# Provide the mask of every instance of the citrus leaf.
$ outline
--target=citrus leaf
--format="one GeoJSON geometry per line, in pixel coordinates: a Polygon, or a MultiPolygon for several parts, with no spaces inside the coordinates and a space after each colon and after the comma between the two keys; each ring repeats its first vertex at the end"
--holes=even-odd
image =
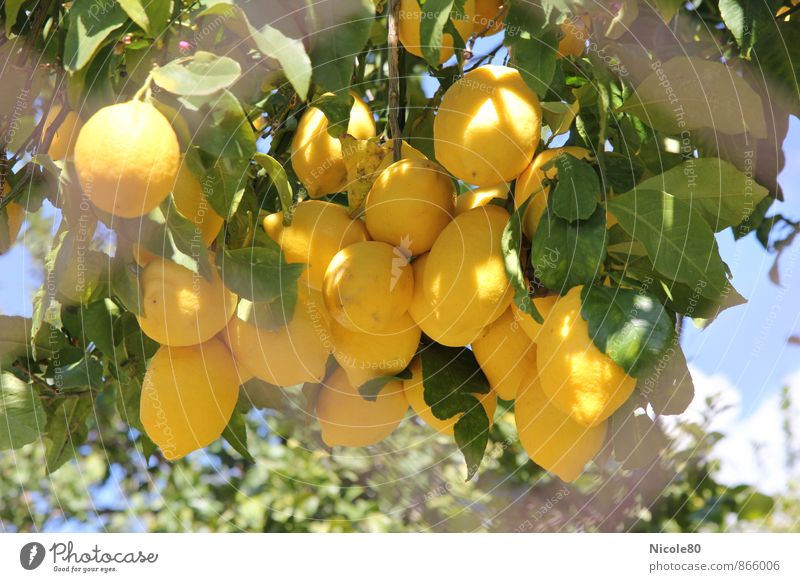
{"type": "Polygon", "coordinates": [[[93,410],[93,399],[88,395],[60,398],[53,409],[48,415],[48,423],[46,429],[45,461],[48,474],[52,473],[69,460],[75,456],[78,447],[86,441],[89,431],[87,423],[90,414],[93,410]]]}
{"type": "Polygon", "coordinates": [[[222,434],[222,438],[231,445],[231,447],[249,462],[256,462],[247,448],[247,429],[244,416],[241,412],[235,409],[230,419],[222,434]]]}
{"type": "Polygon", "coordinates": [[[17,449],[40,438],[44,430],[46,421],[44,410],[39,396],[31,385],[24,382],[9,372],[0,371],[0,450],[17,449]]]}
{"type": "Polygon", "coordinates": [[[720,257],[718,247],[712,230],[699,213],[685,202],[669,194],[658,191],[637,189],[610,200],[607,206],[626,233],[643,244],[656,271],[668,278],[697,289],[702,296],[715,299],[722,295],[727,286],[727,267],[720,257]]]}
{"type": "Polygon", "coordinates": [[[222,89],[230,87],[241,75],[241,68],[238,62],[228,57],[215,55],[204,51],[198,51],[191,59],[179,58],[153,70],[152,75],[153,79],[160,87],[176,95],[193,95],[197,96],[210,95],[222,89]]]}
{"type": "Polygon", "coordinates": [[[686,411],[694,397],[694,384],[682,349],[678,341],[673,341],[654,367],[645,374],[639,376],[637,383],[637,392],[650,403],[656,415],[678,415],[686,411]]]}
{"type": "Polygon", "coordinates": [[[130,18],[148,34],[151,38],[158,38],[163,31],[169,21],[172,10],[172,0],[118,0],[120,4],[130,18]]]}
{"type": "Polygon", "coordinates": [[[336,2],[318,2],[313,4],[314,21],[316,25],[310,55],[313,71],[312,75],[314,82],[327,91],[338,92],[350,89],[355,58],[362,50],[369,38],[374,20],[375,8],[370,0],[340,0],[336,2]]]}
{"type": "Polygon", "coordinates": [[[640,83],[636,90],[620,107],[619,111],[634,115],[653,128],[668,134],[679,134],[683,131],[707,127],[726,134],[750,133],[757,138],[766,138],[767,132],[761,98],[736,72],[720,62],[708,61],[693,57],[675,57],[662,65],[659,61],[650,66],[653,72],[640,83]]]}
{"type": "Polygon", "coordinates": [[[349,125],[350,114],[354,100],[349,91],[345,90],[340,90],[334,93],[327,93],[315,99],[312,106],[322,111],[325,115],[328,121],[328,133],[331,137],[338,138],[345,136],[349,125]]]}
{"type": "Polygon", "coordinates": [[[472,394],[487,394],[491,388],[472,351],[465,348],[455,348],[430,343],[420,351],[424,389],[423,395],[434,416],[441,420],[446,420],[465,412],[475,405],[481,406],[472,394]]]}
{"type": "Polygon", "coordinates": [[[72,390],[88,388],[96,389],[101,387],[103,383],[103,367],[100,361],[87,355],[82,358],[78,361],[54,369],[56,385],[59,389],[65,392],[72,390]]]}
{"type": "Polygon", "coordinates": [[[283,219],[284,225],[290,225],[293,208],[293,192],[286,171],[276,159],[266,154],[258,153],[254,155],[254,159],[267,173],[277,189],[283,213],[283,219]]]}
{"type": "Polygon", "coordinates": [[[654,6],[656,10],[661,16],[665,22],[670,22],[678,11],[680,7],[684,4],[683,0],[654,0],[654,6]]]}
{"type": "Polygon", "coordinates": [[[559,101],[541,102],[543,121],[550,129],[554,137],[568,132],[580,109],[580,101],[577,99],[571,104],[559,101]]]}
{"type": "Polygon", "coordinates": [[[17,22],[20,9],[26,0],[6,0],[4,4],[5,10],[5,26],[6,36],[10,37],[12,33],[11,31],[17,22]]]}
{"type": "Polygon", "coordinates": [[[656,459],[668,444],[668,439],[659,426],[642,410],[636,410],[636,400],[632,398],[610,417],[610,428],[614,457],[625,469],[638,469],[643,468],[656,459]]]}
{"type": "Polygon", "coordinates": [[[660,302],[652,295],[644,291],[621,288],[587,286],[582,291],[582,301],[581,312],[583,319],[587,321],[590,335],[596,346],[631,376],[638,377],[654,367],[675,338],[674,322],[660,302]]]}
{"type": "MultiPolygon", "coordinates": [[[[0,369],[9,367],[14,361],[20,358],[27,358],[32,351],[31,341],[32,337],[32,323],[31,319],[15,316],[0,316],[0,369]]],[[[37,359],[52,358],[53,350],[46,334],[38,334],[33,342],[37,359]]]]}
{"type": "Polygon", "coordinates": [[[253,247],[234,250],[226,250],[217,255],[217,267],[226,286],[240,297],[254,301],[263,301],[270,302],[279,298],[286,293],[296,292],[297,279],[306,268],[305,264],[299,263],[287,264],[277,244],[273,242],[271,246],[253,247]]]}
{"type": "Polygon", "coordinates": [[[532,198],[528,198],[511,216],[504,229],[501,239],[501,246],[503,254],[506,273],[514,288],[514,303],[522,312],[529,315],[537,322],[543,324],[543,317],[538,311],[530,296],[529,290],[523,272],[520,253],[522,237],[521,230],[521,221],[532,198]]]}
{"type": "Polygon", "coordinates": [[[120,28],[127,20],[127,14],[117,2],[84,2],[74,2],[66,15],[68,23],[64,48],[64,66],[67,71],[73,73],[81,70],[87,65],[112,32],[120,28]]]}
{"type": "Polygon", "coordinates": [[[412,375],[411,370],[407,369],[394,375],[386,376],[378,376],[367,381],[358,388],[359,394],[366,400],[374,402],[379,394],[388,383],[396,381],[401,381],[411,379],[412,375]]]}
{"type": "Polygon", "coordinates": [[[531,260],[537,277],[547,288],[555,290],[562,294],[574,286],[591,283],[597,275],[606,256],[607,235],[605,210],[599,206],[588,220],[579,220],[572,223],[556,216],[550,209],[544,213],[534,236],[532,245],[531,260]]]}
{"type": "Polygon", "coordinates": [[[255,377],[242,384],[240,400],[244,400],[257,409],[263,409],[284,410],[289,402],[286,395],[284,388],[272,385],[255,377]]]}
{"type": "Polygon", "coordinates": [[[488,441],[490,424],[486,412],[475,397],[471,397],[474,402],[470,408],[458,419],[454,426],[454,432],[455,442],[463,454],[467,467],[467,474],[466,481],[470,481],[477,473],[483,459],[488,441]]]}
{"type": "Polygon", "coordinates": [[[728,227],[740,225],[752,212],[754,208],[768,193],[767,189],[753,181],[752,177],[742,172],[729,162],[716,158],[691,158],[663,173],[649,178],[638,184],[637,189],[662,191],[684,201],[700,212],[711,227],[718,232],[728,227]]]}
{"type": "Polygon", "coordinates": [[[561,153],[553,162],[557,171],[557,184],[549,196],[549,201],[552,206],[552,210],[555,215],[571,222],[579,219],[585,220],[591,217],[597,207],[600,195],[600,185],[598,177],[590,164],[567,153],[561,153]]]}
{"type": "Polygon", "coordinates": [[[511,38],[510,50],[514,67],[518,69],[525,82],[540,98],[544,98],[548,91],[556,70],[557,54],[556,48],[558,44],[556,29],[552,27],[548,27],[542,31],[536,34],[525,33],[510,37],[506,34],[506,41],[511,38]]]}
{"type": "Polygon", "coordinates": [[[420,18],[420,43],[423,56],[430,66],[438,68],[440,64],[440,55],[445,27],[450,19],[455,0],[427,0],[422,8],[424,17],[420,18]]]}

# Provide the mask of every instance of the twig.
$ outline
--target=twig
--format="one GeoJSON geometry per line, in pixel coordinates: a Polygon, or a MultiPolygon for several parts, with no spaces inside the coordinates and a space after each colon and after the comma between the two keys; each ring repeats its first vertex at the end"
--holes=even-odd
{"type": "Polygon", "coordinates": [[[402,140],[402,134],[399,121],[400,97],[399,55],[398,36],[398,23],[400,4],[399,0],[389,0],[387,17],[388,23],[388,48],[389,58],[388,62],[389,76],[388,109],[388,119],[390,136],[393,140],[393,156],[395,162],[401,158],[402,140]]]}

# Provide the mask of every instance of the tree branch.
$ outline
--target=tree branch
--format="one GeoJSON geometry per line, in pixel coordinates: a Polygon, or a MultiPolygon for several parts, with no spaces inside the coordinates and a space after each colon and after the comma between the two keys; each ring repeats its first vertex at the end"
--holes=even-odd
{"type": "Polygon", "coordinates": [[[402,140],[402,133],[399,120],[400,110],[400,84],[399,61],[398,23],[400,4],[399,0],[388,0],[388,59],[389,79],[388,102],[388,115],[389,133],[393,141],[393,157],[395,162],[401,158],[402,140]]]}

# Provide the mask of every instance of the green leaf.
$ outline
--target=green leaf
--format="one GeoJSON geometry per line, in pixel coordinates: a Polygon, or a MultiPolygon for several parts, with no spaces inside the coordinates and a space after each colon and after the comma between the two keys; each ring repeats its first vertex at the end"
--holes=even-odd
{"type": "Polygon", "coordinates": [[[118,391],[116,402],[117,412],[127,425],[144,433],[144,429],[141,423],[140,416],[141,392],[142,387],[140,379],[134,375],[122,373],[116,384],[118,391]]]}
{"type": "Polygon", "coordinates": [[[208,202],[217,213],[228,220],[236,211],[243,195],[251,159],[256,152],[256,142],[254,133],[238,100],[229,90],[224,90],[210,105],[210,110],[203,118],[203,122],[198,130],[195,142],[199,149],[200,157],[207,174],[201,180],[204,190],[208,190],[208,202]]]}
{"type": "Polygon", "coordinates": [[[654,6],[656,10],[662,17],[665,22],[670,22],[678,11],[680,7],[684,4],[684,0],[654,0],[654,6]]]}
{"type": "Polygon", "coordinates": [[[470,481],[477,473],[485,453],[489,435],[489,420],[485,410],[478,400],[472,397],[475,402],[471,408],[460,417],[454,426],[454,433],[455,441],[464,456],[467,467],[467,474],[466,481],[470,481]]]}
{"type": "Polygon", "coordinates": [[[242,394],[239,399],[244,400],[257,409],[263,409],[284,410],[289,402],[285,389],[280,387],[269,384],[259,379],[254,377],[241,386],[242,394]]]}
{"type": "Polygon", "coordinates": [[[411,379],[412,375],[411,370],[407,369],[394,375],[388,376],[378,376],[367,381],[358,388],[359,394],[366,400],[371,401],[375,401],[385,386],[391,382],[400,381],[411,379]]]}
{"type": "Polygon", "coordinates": [[[120,328],[117,324],[119,317],[119,309],[114,302],[106,298],[90,304],[83,311],[83,328],[87,340],[93,343],[106,356],[113,357],[115,353],[115,338],[120,339],[120,328]]]}
{"type": "Polygon", "coordinates": [[[694,397],[694,384],[682,349],[678,341],[673,341],[653,368],[643,375],[639,376],[637,383],[637,392],[651,404],[656,415],[678,415],[686,411],[694,397]]]}
{"type": "Polygon", "coordinates": [[[172,0],[118,0],[120,4],[130,18],[148,34],[152,38],[158,38],[164,30],[169,21],[172,10],[172,0]]]}
{"type": "MultiPolygon", "coordinates": [[[[29,319],[17,316],[0,316],[0,369],[9,367],[13,362],[19,358],[26,357],[30,351],[31,331],[31,320],[29,319]]],[[[41,353],[37,354],[41,357],[41,353]]]]}
{"type": "Polygon", "coordinates": [[[423,56],[430,66],[438,68],[440,64],[440,54],[443,41],[443,33],[446,25],[450,19],[455,0],[426,0],[422,8],[424,17],[420,19],[420,43],[423,56]]]}
{"type": "Polygon", "coordinates": [[[800,52],[800,27],[796,24],[797,12],[789,23],[781,19],[770,21],[767,30],[763,28],[757,38],[752,52],[754,61],[754,67],[759,78],[763,75],[772,100],[786,103],[790,112],[796,116],[800,115],[800,52]]]}
{"type": "Polygon", "coordinates": [[[127,15],[117,2],[84,1],[73,2],[67,14],[67,29],[64,47],[64,67],[68,72],[73,73],[83,69],[90,61],[112,32],[120,28],[127,20],[127,15]]]}
{"type": "Polygon", "coordinates": [[[247,430],[244,415],[235,409],[233,414],[222,434],[222,438],[227,442],[240,454],[249,462],[256,462],[250,453],[247,446],[247,430]]]}
{"type": "Polygon", "coordinates": [[[542,102],[541,105],[543,121],[550,129],[554,137],[568,132],[576,116],[580,109],[580,103],[577,98],[572,104],[560,101],[542,102]]]}
{"type": "Polygon", "coordinates": [[[44,431],[46,421],[45,414],[40,398],[33,386],[24,382],[9,372],[0,371],[0,450],[17,449],[38,439],[44,431]]]}
{"type": "Polygon", "coordinates": [[[755,207],[768,193],[767,189],[754,182],[752,177],[740,171],[729,162],[716,158],[691,158],[661,174],[647,179],[640,183],[636,188],[643,190],[660,190],[684,201],[700,212],[710,226],[718,232],[728,227],[740,225],[753,211],[755,207]]]}
{"type": "Polygon", "coordinates": [[[152,71],[153,79],[160,87],[176,95],[210,95],[220,90],[230,87],[241,75],[241,68],[238,62],[228,57],[215,55],[204,51],[198,51],[192,58],[188,59],[182,57],[152,71]]]}
{"type": "Polygon", "coordinates": [[[67,365],[54,368],[54,376],[55,384],[57,388],[66,392],[71,390],[88,388],[97,389],[103,385],[103,367],[100,361],[87,355],[76,362],[67,365]]]}
{"type": "Polygon", "coordinates": [[[663,305],[651,294],[644,291],[621,288],[587,286],[582,291],[582,301],[581,314],[588,324],[590,336],[597,347],[632,376],[638,377],[647,372],[655,365],[673,342],[675,332],[673,320],[667,313],[663,305]]]}
{"type": "Polygon", "coordinates": [[[487,394],[491,388],[471,349],[444,346],[437,344],[430,344],[422,349],[420,353],[422,369],[425,402],[429,405],[434,416],[441,420],[446,420],[466,411],[474,403],[467,397],[473,394],[487,394]]]}
{"type": "Polygon", "coordinates": [[[761,98],[736,71],[717,61],[707,61],[694,57],[675,57],[662,65],[659,61],[650,66],[654,71],[642,81],[631,96],[622,105],[618,111],[634,115],[656,130],[671,134],[708,127],[725,134],[751,133],[755,138],[765,138],[767,133],[761,98]]]}
{"type": "Polygon", "coordinates": [[[644,410],[636,410],[637,403],[635,398],[630,398],[610,419],[610,429],[614,458],[626,469],[640,469],[645,467],[656,459],[668,444],[668,440],[661,428],[648,417],[644,410]]]}
{"type": "MultiPolygon", "coordinates": [[[[547,93],[556,70],[556,50],[558,43],[556,29],[548,26],[543,32],[533,35],[527,33],[511,37],[511,52],[513,65],[517,68],[528,86],[543,99],[547,93]]],[[[506,34],[506,43],[509,44],[509,36],[506,34]]]]}
{"type": "Polygon", "coordinates": [[[78,447],[85,442],[89,432],[87,421],[93,410],[93,401],[90,395],[83,395],[78,397],[73,396],[59,399],[53,411],[48,414],[48,421],[46,432],[45,460],[47,472],[51,474],[66,462],[75,456],[78,447]]]}
{"type": "Polygon", "coordinates": [[[260,30],[252,26],[244,12],[240,7],[227,0],[221,0],[213,2],[207,2],[210,6],[198,14],[198,18],[207,17],[214,17],[211,22],[220,22],[226,27],[267,57],[277,60],[281,70],[301,99],[306,99],[312,75],[311,61],[306,53],[302,40],[290,38],[277,29],[267,25],[260,30]]]}
{"type": "Polygon", "coordinates": [[[336,2],[318,2],[313,4],[313,17],[316,25],[309,57],[313,66],[313,81],[327,91],[340,92],[350,88],[355,58],[362,50],[369,38],[374,20],[375,9],[371,0],[340,0],[336,2]]]}
{"type": "Polygon", "coordinates": [[[5,6],[5,26],[6,36],[9,37],[12,35],[12,29],[17,22],[20,9],[26,0],[6,0],[4,4],[5,6]]]}
{"type": "Polygon", "coordinates": [[[113,259],[110,280],[110,294],[118,300],[126,310],[136,315],[142,315],[141,302],[141,290],[138,279],[137,266],[131,257],[118,256],[113,259]]]}
{"type": "Polygon", "coordinates": [[[630,157],[617,152],[604,152],[604,178],[608,186],[610,186],[615,193],[622,193],[631,190],[640,180],[645,170],[643,162],[637,157],[630,157]]]}
{"type": "Polygon", "coordinates": [[[699,213],[686,203],[671,195],[663,192],[637,189],[609,201],[607,206],[626,233],[643,244],[655,269],[664,276],[699,290],[700,295],[713,299],[720,298],[727,286],[727,267],[720,257],[718,247],[712,230],[699,213]]]}
{"type": "Polygon", "coordinates": [[[775,499],[757,491],[750,489],[745,493],[741,495],[746,497],[739,505],[738,514],[739,520],[743,521],[764,520],[775,509],[775,499]]]}
{"type": "Polygon", "coordinates": [[[525,279],[522,266],[522,260],[520,254],[522,237],[521,230],[521,221],[532,198],[529,198],[512,214],[504,229],[501,239],[501,247],[503,253],[506,273],[514,289],[514,303],[524,313],[529,315],[539,323],[543,323],[543,319],[532,300],[525,279]]]}
{"type": "Polygon", "coordinates": [[[553,162],[557,170],[557,184],[549,196],[549,202],[555,215],[571,222],[579,219],[585,220],[591,217],[597,207],[600,195],[600,185],[598,177],[590,164],[567,153],[561,153],[553,162]]]}
{"type": "Polygon", "coordinates": [[[274,242],[271,246],[246,248],[234,250],[226,250],[217,255],[217,265],[225,285],[241,297],[253,301],[272,301],[279,298],[285,293],[296,287],[298,278],[307,266],[301,263],[286,264],[278,245],[274,242]]]}
{"type": "Polygon", "coordinates": [[[740,295],[730,282],[726,282],[725,288],[720,296],[712,297],[702,297],[697,288],[673,281],[664,280],[661,284],[667,296],[667,306],[675,312],[683,314],[696,320],[703,320],[712,321],[723,311],[729,308],[745,304],[747,300],[740,295]]]}
{"type": "Polygon", "coordinates": [[[550,209],[544,213],[535,233],[532,245],[531,260],[537,277],[546,287],[562,294],[576,285],[590,284],[599,273],[606,256],[607,237],[605,210],[599,206],[588,220],[579,220],[572,223],[556,216],[550,209]]]}
{"type": "Polygon", "coordinates": [[[338,93],[327,93],[317,98],[313,102],[313,106],[324,113],[328,121],[328,134],[332,137],[336,138],[341,137],[346,134],[349,124],[350,114],[354,100],[349,91],[341,91],[338,93]]]}
{"type": "Polygon", "coordinates": [[[284,225],[290,225],[291,221],[293,209],[293,192],[286,171],[276,159],[266,154],[258,153],[254,157],[255,161],[261,165],[267,173],[278,191],[279,198],[284,217],[283,219],[284,225]]]}

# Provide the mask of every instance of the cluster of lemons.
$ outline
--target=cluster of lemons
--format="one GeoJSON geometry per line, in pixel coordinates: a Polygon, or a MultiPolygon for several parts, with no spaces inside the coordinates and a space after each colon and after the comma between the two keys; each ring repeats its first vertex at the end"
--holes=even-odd
{"type": "MultiPolygon", "coordinates": [[[[321,384],[315,412],[324,442],[330,446],[367,446],[389,436],[411,409],[433,429],[452,436],[457,418],[437,419],[426,402],[419,352],[423,334],[442,345],[471,348],[491,386],[489,394],[476,394],[491,421],[498,399],[515,400],[515,417],[521,443],[534,461],[566,480],[574,480],[603,445],[607,418],[630,396],[635,382],[593,344],[580,313],[580,290],[533,299],[545,319],[542,325],[516,307],[501,248],[501,235],[511,215],[503,204],[509,197],[508,183],[516,179],[515,204],[533,197],[523,221],[524,234],[531,237],[547,204],[546,181],[556,171],[547,164],[564,149],[536,153],[542,127],[539,101],[514,68],[487,65],[468,72],[445,93],[434,122],[435,163],[405,143],[400,161],[385,160],[378,166],[362,212],[352,216],[345,206],[321,198],[348,190],[348,172],[340,140],[329,135],[326,115],[311,105],[302,116],[292,143],[292,167],[310,196],[295,205],[289,225],[280,211],[263,217],[262,228],[280,247],[287,262],[307,265],[297,283],[297,300],[287,324],[274,328],[257,322],[258,306],[236,296],[214,270],[208,279],[139,247],[134,252],[140,265],[141,311],[137,318],[144,333],[161,345],[149,363],[142,389],[140,416],[146,432],[168,459],[177,459],[219,438],[233,414],[241,384],[254,377],[284,388],[307,383],[321,384]],[[390,377],[373,401],[362,397],[357,389],[378,377],[390,377]],[[475,188],[457,196],[454,178],[475,188]],[[409,368],[409,380],[395,377],[409,368]]],[[[209,207],[201,184],[185,164],[170,120],[149,103],[133,101],[104,107],[84,123],[71,117],[59,131],[78,139],[53,142],[50,154],[73,158],[82,191],[109,220],[143,217],[172,194],[177,209],[197,226],[198,240],[211,247],[225,221],[209,207]]],[[[375,138],[376,128],[370,107],[356,95],[346,133],[360,140],[375,138]]],[[[414,53],[413,26],[402,25],[401,40],[414,53]]],[[[478,2],[492,18],[500,2],[478,2]]],[[[402,4],[406,15],[420,8],[414,0],[402,4]]],[[[585,149],[567,148],[575,157],[589,157],[585,149]]],[[[468,0],[465,9],[475,17],[475,2],[468,0]]]]}

